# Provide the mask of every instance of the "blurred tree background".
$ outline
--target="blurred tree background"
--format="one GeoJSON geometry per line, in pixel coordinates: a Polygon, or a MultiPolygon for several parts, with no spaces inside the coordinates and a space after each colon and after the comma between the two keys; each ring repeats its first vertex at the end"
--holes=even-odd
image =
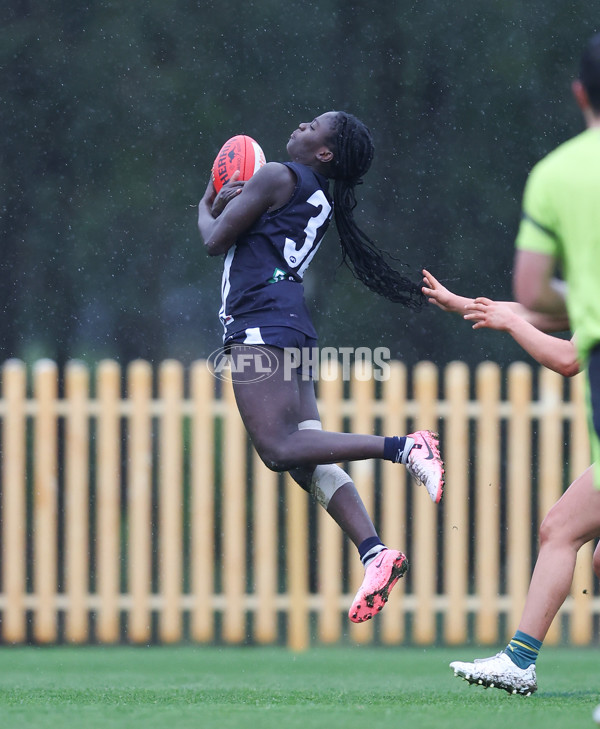
{"type": "MultiPolygon", "coordinates": [[[[423,265],[461,294],[511,298],[511,268],[523,185],[533,163],[584,126],[569,93],[583,44],[598,28],[589,1],[547,0],[445,3],[436,1],[373,3],[367,0],[272,0],[192,1],[4,0],[0,30],[2,147],[0,295],[2,359],[50,357],[61,363],[76,356],[91,364],[106,356],[124,363],[139,357],[156,362],[171,356],[187,364],[220,346],[221,329],[217,319],[222,260],[206,257],[196,227],[196,205],[206,186],[212,161],[221,144],[234,133],[248,133],[260,142],[269,160],[284,160],[286,140],[297,124],[331,108],[352,111],[369,125],[375,137],[376,158],[359,192],[358,223],[390,254],[408,263],[416,281],[423,265]]],[[[503,364],[526,355],[505,336],[494,332],[471,333],[469,325],[430,306],[416,314],[371,294],[342,266],[336,234],[332,228],[306,277],[307,296],[323,346],[386,346],[408,365],[426,358],[442,364],[457,358],[474,364],[488,357],[503,364]]]]}

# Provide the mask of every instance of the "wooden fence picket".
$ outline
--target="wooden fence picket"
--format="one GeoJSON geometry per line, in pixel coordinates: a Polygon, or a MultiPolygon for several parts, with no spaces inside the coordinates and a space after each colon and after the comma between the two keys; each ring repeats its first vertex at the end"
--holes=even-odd
{"type": "MultiPolygon", "coordinates": [[[[0,638],[4,643],[162,642],[286,643],[296,651],[323,642],[457,644],[470,640],[497,645],[516,627],[528,588],[541,520],[571,481],[590,466],[582,374],[566,382],[556,374],[516,361],[503,374],[497,364],[485,361],[472,372],[460,361],[440,369],[431,362],[419,362],[411,372],[400,362],[388,362],[388,377],[378,384],[366,362],[348,369],[331,360],[316,390],[324,430],[400,435],[424,428],[440,431],[446,466],[446,487],[441,506],[433,505],[425,489],[413,483],[402,465],[373,461],[344,463],[387,545],[407,552],[410,566],[378,620],[358,625],[348,623],[347,610],[363,575],[357,553],[325,510],[315,505],[290,476],[269,471],[249,444],[226,373],[212,371],[204,361],[193,362],[187,375],[182,364],[168,359],[155,368],[141,359],[123,368],[110,359],[99,362],[94,374],[80,361],[67,362],[63,380],[56,364],[48,359],[34,363],[28,388],[28,367],[14,359],[1,367],[0,428],[1,437],[0,638]]],[[[585,645],[597,640],[600,597],[592,572],[593,542],[580,549],[572,590],[548,634],[547,642],[585,645]]]]}

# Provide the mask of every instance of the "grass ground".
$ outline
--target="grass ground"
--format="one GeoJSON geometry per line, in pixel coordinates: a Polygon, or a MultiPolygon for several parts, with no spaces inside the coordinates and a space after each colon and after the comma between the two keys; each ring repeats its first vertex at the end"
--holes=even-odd
{"type": "Polygon", "coordinates": [[[447,664],[453,659],[466,659],[491,654],[490,650],[423,648],[318,647],[297,655],[282,648],[183,647],[90,647],[0,648],[0,728],[5,729],[36,729],[77,727],[83,729],[211,729],[317,729],[401,727],[408,729],[496,729],[547,729],[595,726],[590,715],[600,699],[600,652],[593,649],[544,648],[538,663],[539,693],[527,698],[470,686],[454,677],[447,664]]]}

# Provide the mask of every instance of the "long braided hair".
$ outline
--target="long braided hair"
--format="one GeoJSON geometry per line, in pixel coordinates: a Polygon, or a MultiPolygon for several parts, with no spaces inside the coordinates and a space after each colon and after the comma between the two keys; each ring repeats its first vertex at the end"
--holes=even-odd
{"type": "Polygon", "coordinates": [[[338,112],[332,130],[333,136],[329,141],[334,155],[331,174],[333,181],[334,216],[343,254],[343,260],[357,278],[371,290],[392,301],[417,310],[423,305],[424,299],[420,286],[391,267],[381,251],[370,237],[356,225],[353,211],[356,206],[355,187],[362,183],[362,177],[369,169],[373,158],[374,148],[370,130],[354,116],[345,112],[338,112]]]}

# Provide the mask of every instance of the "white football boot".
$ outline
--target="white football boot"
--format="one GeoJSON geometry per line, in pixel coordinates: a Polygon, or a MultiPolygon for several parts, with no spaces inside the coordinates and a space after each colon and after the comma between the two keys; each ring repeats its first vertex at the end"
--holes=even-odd
{"type": "Polygon", "coordinates": [[[502,689],[511,694],[517,694],[529,696],[537,690],[536,672],[534,663],[524,669],[518,667],[505,652],[500,652],[494,656],[482,659],[475,659],[473,663],[455,661],[450,664],[455,676],[461,677],[470,684],[482,686],[486,688],[495,688],[502,689]]]}
{"type": "Polygon", "coordinates": [[[444,471],[444,465],[440,456],[438,438],[437,434],[424,430],[407,435],[407,441],[411,439],[414,443],[405,461],[403,460],[410,474],[418,481],[425,486],[433,502],[438,504],[442,496],[444,481],[443,477],[444,471]]]}

